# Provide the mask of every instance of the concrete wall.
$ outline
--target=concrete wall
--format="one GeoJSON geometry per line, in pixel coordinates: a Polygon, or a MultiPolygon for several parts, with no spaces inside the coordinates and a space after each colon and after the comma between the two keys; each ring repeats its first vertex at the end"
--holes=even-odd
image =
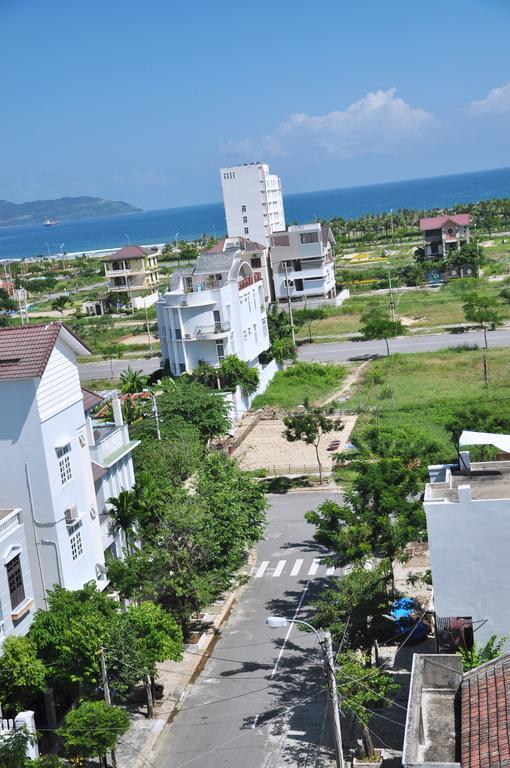
{"type": "Polygon", "coordinates": [[[250,409],[252,403],[256,396],[264,393],[275,374],[279,370],[283,367],[274,360],[272,360],[266,366],[256,365],[259,372],[260,381],[256,392],[249,396],[245,397],[239,387],[236,388],[235,392],[227,393],[223,395],[231,407],[231,417],[235,419],[239,418],[250,409]]]}
{"type": "Polygon", "coordinates": [[[434,593],[434,607],[438,616],[471,616],[475,623],[475,641],[484,644],[492,634],[508,637],[504,647],[510,651],[510,603],[504,596],[510,594],[510,570],[507,566],[510,535],[510,503],[508,499],[494,499],[472,500],[469,487],[459,486],[459,503],[425,501],[424,506],[426,514],[434,593]]]}

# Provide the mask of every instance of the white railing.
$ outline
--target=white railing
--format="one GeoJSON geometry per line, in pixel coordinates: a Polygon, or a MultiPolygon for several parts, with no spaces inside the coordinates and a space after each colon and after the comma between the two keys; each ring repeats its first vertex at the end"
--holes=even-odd
{"type": "Polygon", "coordinates": [[[225,322],[219,322],[212,325],[200,325],[195,327],[194,336],[195,338],[202,337],[223,334],[229,332],[231,329],[231,325],[229,321],[225,322]]]}

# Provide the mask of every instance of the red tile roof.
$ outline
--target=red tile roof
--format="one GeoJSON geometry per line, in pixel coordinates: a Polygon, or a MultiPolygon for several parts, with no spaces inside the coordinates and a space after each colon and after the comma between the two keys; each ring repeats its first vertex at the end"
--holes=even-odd
{"type": "Polygon", "coordinates": [[[90,410],[94,407],[102,403],[103,399],[100,395],[84,387],[81,387],[83,397],[84,405],[84,411],[86,412],[90,410]]]}
{"type": "Polygon", "coordinates": [[[466,226],[470,224],[471,220],[471,214],[458,214],[456,215],[441,215],[434,217],[420,219],[420,227],[421,231],[424,231],[440,229],[447,221],[451,221],[461,226],[466,226]]]}
{"type": "Polygon", "coordinates": [[[132,245],[124,247],[109,256],[110,257],[105,258],[105,262],[112,262],[122,260],[130,260],[139,259],[150,254],[152,252],[139,246],[132,245]]]}
{"type": "Polygon", "coordinates": [[[38,324],[0,328],[0,380],[23,379],[41,377],[45,369],[52,351],[61,332],[64,331],[71,335],[83,348],[84,352],[88,351],[87,347],[81,342],[69,328],[60,322],[45,324],[38,324]]]}
{"type": "Polygon", "coordinates": [[[494,768],[510,764],[510,654],[506,654],[498,658],[464,674],[462,685],[461,760],[461,768],[494,768]]]}

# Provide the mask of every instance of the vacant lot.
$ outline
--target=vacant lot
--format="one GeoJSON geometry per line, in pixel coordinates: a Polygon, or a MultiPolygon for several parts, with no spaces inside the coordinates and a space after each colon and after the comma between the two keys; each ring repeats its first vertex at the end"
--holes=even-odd
{"type": "Polygon", "coordinates": [[[345,404],[346,409],[362,412],[355,429],[358,434],[369,424],[413,427],[439,442],[445,459],[449,459],[453,451],[451,440],[444,427],[455,411],[480,403],[486,404],[497,413],[507,410],[510,399],[510,349],[494,349],[487,352],[489,387],[484,386],[483,350],[450,351],[396,355],[372,362],[364,371],[363,379],[356,392],[345,404]]]}
{"type": "MultiPolygon", "coordinates": [[[[394,296],[397,314],[410,327],[418,329],[457,324],[465,322],[462,305],[467,295],[474,292],[494,299],[498,304],[500,313],[504,319],[510,319],[510,302],[500,297],[500,291],[507,286],[504,282],[483,280],[457,280],[438,288],[395,291],[394,296]]],[[[340,308],[328,312],[328,317],[322,320],[314,321],[311,326],[312,335],[333,335],[359,332],[362,312],[370,305],[389,308],[389,294],[365,294],[349,298],[340,308]]],[[[306,335],[304,328],[299,335],[306,335]]]]}
{"type": "Polygon", "coordinates": [[[348,369],[346,365],[326,365],[318,363],[308,363],[298,362],[283,371],[277,372],[265,393],[256,397],[252,406],[253,410],[267,406],[289,409],[302,405],[307,398],[312,404],[323,399],[340,388],[348,369]]]}

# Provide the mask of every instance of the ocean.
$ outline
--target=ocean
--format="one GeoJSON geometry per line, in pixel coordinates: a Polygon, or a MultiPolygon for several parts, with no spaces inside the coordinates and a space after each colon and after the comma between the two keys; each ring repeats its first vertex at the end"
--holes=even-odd
{"type": "MultiPolygon", "coordinates": [[[[42,224],[5,227],[0,227],[0,259],[32,258],[40,255],[53,257],[62,250],[67,253],[82,252],[121,247],[127,244],[148,244],[168,242],[176,239],[192,240],[205,233],[220,237],[226,233],[223,203],[208,204],[72,221],[62,221],[58,226],[46,227],[42,224]]],[[[329,219],[334,217],[353,218],[370,213],[376,214],[398,208],[427,209],[492,198],[510,197],[510,168],[363,186],[286,195],[284,199],[287,223],[304,223],[318,218],[329,219]]]]}

